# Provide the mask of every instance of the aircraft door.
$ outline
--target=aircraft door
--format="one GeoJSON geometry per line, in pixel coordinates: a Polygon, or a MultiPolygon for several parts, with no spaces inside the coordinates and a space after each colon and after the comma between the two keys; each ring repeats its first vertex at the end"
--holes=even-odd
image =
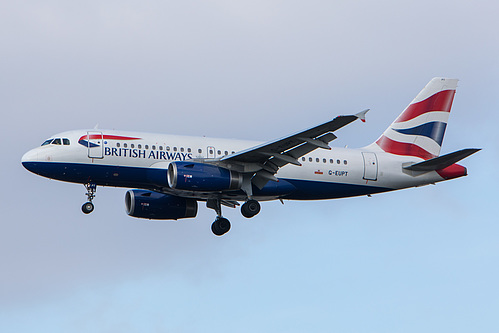
{"type": "Polygon", "coordinates": [[[207,149],[207,158],[215,158],[216,154],[215,156],[215,147],[211,146],[208,146],[207,149]]]}
{"type": "Polygon", "coordinates": [[[104,144],[103,140],[103,136],[102,132],[94,131],[90,131],[88,132],[87,133],[87,137],[88,157],[91,158],[97,158],[102,159],[103,157],[104,144]]]}
{"type": "Polygon", "coordinates": [[[378,163],[376,155],[374,152],[362,152],[362,154],[364,161],[364,174],[363,179],[376,181],[377,180],[378,170],[378,163]]]}

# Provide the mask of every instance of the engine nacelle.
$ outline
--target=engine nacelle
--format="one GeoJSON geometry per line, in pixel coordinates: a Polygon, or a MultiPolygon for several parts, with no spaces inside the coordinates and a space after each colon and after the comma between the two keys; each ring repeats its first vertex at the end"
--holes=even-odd
{"type": "Polygon", "coordinates": [[[154,219],[171,219],[175,220],[185,218],[192,218],[196,216],[198,206],[196,200],[192,199],[179,197],[171,195],[155,192],[143,190],[130,190],[126,192],[125,201],[126,211],[128,215],[139,218],[154,219]]]}
{"type": "Polygon", "coordinates": [[[209,164],[190,162],[171,162],[168,168],[168,185],[174,189],[198,191],[215,191],[236,190],[241,188],[243,180],[243,178],[241,174],[235,171],[209,164]]]}

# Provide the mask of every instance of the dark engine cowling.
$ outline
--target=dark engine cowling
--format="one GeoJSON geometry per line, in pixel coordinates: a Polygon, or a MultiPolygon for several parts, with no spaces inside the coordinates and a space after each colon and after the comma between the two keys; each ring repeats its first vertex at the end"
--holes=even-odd
{"type": "Polygon", "coordinates": [[[196,200],[192,199],[179,197],[171,195],[155,192],[143,190],[130,190],[126,192],[125,201],[126,211],[128,215],[139,218],[154,219],[171,219],[175,220],[185,218],[192,218],[196,216],[198,206],[196,200]]]}
{"type": "Polygon", "coordinates": [[[213,165],[201,163],[185,162],[171,162],[168,168],[168,185],[174,189],[198,191],[215,191],[236,190],[241,188],[242,184],[242,175],[238,172],[213,165]]]}

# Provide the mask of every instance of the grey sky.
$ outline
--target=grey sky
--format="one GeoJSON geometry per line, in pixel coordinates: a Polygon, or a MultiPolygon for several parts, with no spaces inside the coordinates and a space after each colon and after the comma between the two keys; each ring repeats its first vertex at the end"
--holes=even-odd
{"type": "Polygon", "coordinates": [[[30,332],[215,331],[355,332],[418,331],[496,332],[499,307],[497,226],[495,165],[499,162],[497,100],[499,65],[497,2],[419,1],[415,2],[323,1],[182,1],[89,1],[82,3],[24,1],[0,3],[0,106],[4,121],[0,203],[3,211],[0,226],[0,331],[30,332]],[[201,206],[197,219],[178,222],[150,222],[131,219],[124,212],[124,189],[98,188],[95,213],[84,217],[79,208],[85,199],[83,186],[52,181],[29,174],[20,164],[21,155],[53,134],[70,129],[94,127],[182,134],[270,140],[343,114],[371,108],[367,123],[355,123],[341,130],[333,145],[359,147],[373,142],[433,76],[459,77],[460,81],[442,152],[477,146],[485,149],[464,161],[470,176],[432,186],[361,198],[316,202],[263,203],[261,214],[248,221],[236,210],[224,210],[234,227],[225,237],[215,238],[209,230],[215,214],[201,206]]]}

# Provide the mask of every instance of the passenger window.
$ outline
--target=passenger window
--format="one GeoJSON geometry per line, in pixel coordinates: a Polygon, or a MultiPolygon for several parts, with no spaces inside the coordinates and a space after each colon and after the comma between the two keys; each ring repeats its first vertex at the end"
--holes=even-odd
{"type": "Polygon", "coordinates": [[[347,165],[347,160],[344,160],[344,165],[347,165]]]}
{"type": "Polygon", "coordinates": [[[149,147],[148,145],[145,145],[145,148],[146,150],[150,148],[149,147]]]}
{"type": "Polygon", "coordinates": [[[228,155],[228,151],[225,151],[224,154],[227,155],[228,155]]]}
{"type": "Polygon", "coordinates": [[[152,147],[152,150],[155,150],[156,148],[156,146],[154,144],[152,147]]]}
{"type": "Polygon", "coordinates": [[[302,161],[305,161],[306,160],[305,157],[302,157],[302,161]]]}
{"type": "Polygon", "coordinates": [[[191,148],[189,148],[186,150],[190,153],[191,152],[191,148]]]}
{"type": "Polygon", "coordinates": [[[138,144],[138,149],[141,149],[142,148],[141,144],[138,144]]]}
{"type": "Polygon", "coordinates": [[[235,151],[230,152],[233,154],[235,154],[235,151]]]}
{"type": "Polygon", "coordinates": [[[180,149],[181,152],[184,152],[184,148],[182,146],[180,149]]]}
{"type": "Polygon", "coordinates": [[[63,138],[63,144],[66,145],[70,145],[70,140],[66,138],[63,138]]]}
{"type": "Polygon", "coordinates": [[[312,162],[313,160],[310,156],[309,158],[309,162],[312,162]]]}
{"type": "Polygon", "coordinates": [[[170,151],[170,147],[168,145],[166,148],[166,151],[170,151]]]}
{"type": "Polygon", "coordinates": [[[131,144],[131,148],[133,149],[135,147],[134,144],[131,144]]]}
{"type": "Polygon", "coordinates": [[[330,163],[333,164],[334,162],[334,160],[332,159],[330,159],[330,163]]]}
{"type": "Polygon", "coordinates": [[[162,151],[163,150],[163,146],[159,146],[159,150],[162,151]]]}
{"type": "Polygon", "coordinates": [[[323,162],[324,163],[328,162],[327,161],[324,157],[323,162]]]}
{"type": "Polygon", "coordinates": [[[202,153],[202,149],[198,149],[198,153],[201,154],[202,153]]]}
{"type": "Polygon", "coordinates": [[[49,145],[53,140],[54,139],[49,139],[45,141],[44,141],[41,146],[49,145]]]}
{"type": "Polygon", "coordinates": [[[173,151],[177,152],[175,151],[177,151],[177,147],[173,147],[173,151]]]}
{"type": "Polygon", "coordinates": [[[52,143],[52,144],[57,145],[61,145],[61,139],[59,138],[55,139],[54,140],[52,143]]]}
{"type": "Polygon", "coordinates": [[[127,143],[124,143],[123,147],[124,145],[124,148],[127,148],[127,143]]]}
{"type": "Polygon", "coordinates": [[[219,150],[217,151],[218,155],[221,155],[221,151],[219,150]]]}
{"type": "Polygon", "coordinates": [[[118,147],[120,147],[120,143],[118,143],[120,142],[116,143],[116,147],[120,148],[118,147]]]}
{"type": "Polygon", "coordinates": [[[316,158],[316,162],[318,163],[319,162],[319,158],[316,158]]]}

